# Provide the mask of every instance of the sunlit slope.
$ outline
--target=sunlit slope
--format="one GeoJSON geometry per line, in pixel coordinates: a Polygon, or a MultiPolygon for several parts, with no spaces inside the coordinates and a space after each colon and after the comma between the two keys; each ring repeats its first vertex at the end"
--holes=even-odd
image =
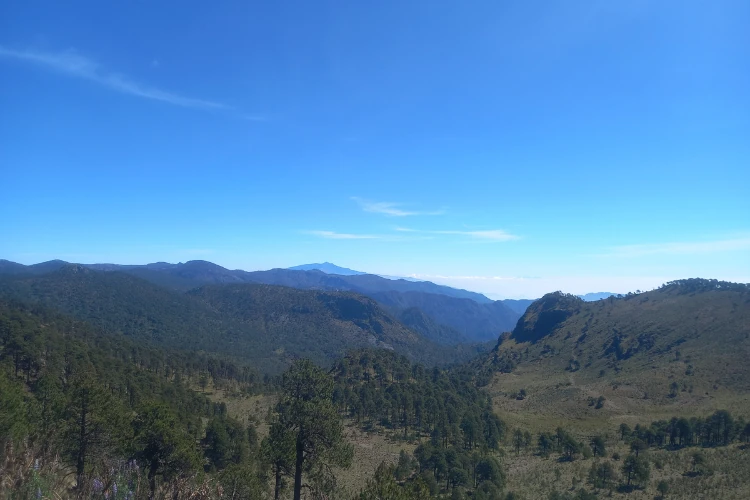
{"type": "Polygon", "coordinates": [[[525,413],[526,421],[585,420],[589,423],[607,420],[612,422],[664,414],[704,413],[717,408],[728,408],[745,414],[750,407],[750,291],[747,285],[693,279],[669,283],[658,290],[588,303],[576,297],[556,293],[547,295],[530,306],[512,333],[504,334],[492,354],[475,365],[478,373],[488,380],[498,409],[513,414],[525,413]],[[512,397],[522,388],[527,392],[526,398],[512,397]]]}

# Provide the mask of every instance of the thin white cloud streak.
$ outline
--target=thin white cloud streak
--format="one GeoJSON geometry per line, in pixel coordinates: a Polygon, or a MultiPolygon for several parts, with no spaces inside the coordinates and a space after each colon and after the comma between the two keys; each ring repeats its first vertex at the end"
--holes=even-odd
{"type": "Polygon", "coordinates": [[[434,231],[435,234],[461,235],[476,239],[494,241],[510,241],[517,240],[521,237],[506,232],[502,230],[484,230],[480,231],[434,231]]]}
{"type": "Polygon", "coordinates": [[[604,256],[610,257],[633,258],[654,255],[679,255],[702,254],[719,253],[737,251],[750,250],[750,237],[741,237],[739,238],[734,238],[711,241],[693,242],[675,242],[655,244],[641,244],[627,245],[612,247],[604,256]]]}
{"type": "Polygon", "coordinates": [[[304,231],[302,233],[316,236],[327,239],[342,240],[349,240],[372,239],[381,239],[383,236],[363,234],[339,233],[331,231],[317,230],[312,231],[304,231]]]}
{"type": "Polygon", "coordinates": [[[400,208],[403,204],[391,202],[375,202],[355,197],[350,198],[358,203],[365,212],[380,214],[392,217],[421,216],[431,216],[442,215],[446,213],[444,209],[433,211],[413,211],[400,208]]]}
{"type": "Polygon", "coordinates": [[[401,232],[434,234],[443,235],[456,235],[463,236],[478,240],[499,242],[512,241],[520,239],[520,236],[512,234],[500,229],[488,230],[463,231],[455,230],[420,230],[402,227],[397,227],[396,230],[401,232]]]}
{"type": "Polygon", "coordinates": [[[395,242],[409,242],[430,240],[435,238],[431,236],[419,236],[407,237],[391,234],[365,234],[341,233],[333,231],[321,230],[311,230],[307,231],[301,231],[301,233],[326,239],[337,240],[373,240],[395,242]]]}
{"type": "Polygon", "coordinates": [[[0,57],[38,65],[77,78],[88,80],[121,93],[158,101],[182,107],[199,109],[232,110],[230,106],[217,102],[206,100],[190,98],[137,83],[122,75],[107,71],[94,61],[83,56],[73,51],[67,51],[59,53],[48,53],[28,50],[24,51],[10,49],[0,46],[0,57]]]}

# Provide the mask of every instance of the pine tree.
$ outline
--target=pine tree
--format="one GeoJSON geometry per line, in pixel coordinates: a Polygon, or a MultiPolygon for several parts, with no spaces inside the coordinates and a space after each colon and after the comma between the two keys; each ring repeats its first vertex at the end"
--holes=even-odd
{"type": "Polygon", "coordinates": [[[647,481],[650,474],[650,468],[648,463],[644,458],[633,455],[629,455],[625,460],[623,464],[622,471],[627,480],[627,486],[630,487],[632,481],[639,483],[647,481]]]}
{"type": "Polygon", "coordinates": [[[295,458],[295,435],[284,427],[279,421],[272,423],[268,437],[264,438],[261,444],[261,455],[263,462],[269,466],[274,477],[274,500],[279,500],[284,484],[284,476],[288,476],[292,474],[294,470],[295,458]]]}
{"type": "Polygon", "coordinates": [[[588,478],[588,483],[595,488],[612,489],[616,478],[616,473],[614,468],[609,462],[595,463],[591,467],[588,478]]]}
{"type": "Polygon", "coordinates": [[[219,470],[223,469],[232,464],[238,465],[246,461],[249,456],[249,444],[247,438],[247,432],[239,421],[223,416],[211,418],[206,429],[206,435],[203,441],[205,448],[205,456],[209,461],[209,465],[219,470]]]}
{"type": "Polygon", "coordinates": [[[602,457],[606,455],[606,448],[604,440],[602,437],[597,435],[591,439],[590,444],[594,457],[602,457]]]}
{"type": "Polygon", "coordinates": [[[21,440],[29,433],[29,424],[27,420],[27,405],[24,399],[24,393],[21,385],[5,375],[4,371],[0,370],[0,446],[4,445],[5,439],[16,440],[21,440]]]}
{"type": "Polygon", "coordinates": [[[124,407],[88,372],[84,372],[75,378],[68,392],[62,435],[63,454],[75,464],[78,488],[83,486],[84,476],[97,460],[115,452],[122,450],[128,437],[127,427],[128,417],[124,407]]]}
{"type": "Polygon", "coordinates": [[[282,381],[282,392],[278,408],[280,426],[295,436],[294,500],[300,500],[303,473],[309,477],[312,485],[321,492],[331,492],[335,486],[335,478],[330,470],[331,466],[347,467],[351,464],[352,448],[344,440],[342,423],[332,401],[333,387],[333,379],[309,360],[299,360],[294,363],[284,375],[282,381]]]}
{"type": "Polygon", "coordinates": [[[156,479],[158,475],[168,479],[181,474],[186,474],[196,469],[199,461],[193,440],[186,432],[184,426],[180,425],[175,414],[171,409],[164,405],[152,404],[143,408],[136,417],[133,423],[137,455],[148,471],[150,497],[153,498],[156,488],[156,479]]]}

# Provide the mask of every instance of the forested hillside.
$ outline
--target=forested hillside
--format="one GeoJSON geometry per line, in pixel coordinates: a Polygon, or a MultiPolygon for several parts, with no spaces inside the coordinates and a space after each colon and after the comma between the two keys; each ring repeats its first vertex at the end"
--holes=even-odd
{"type": "MultiPolygon", "coordinates": [[[[202,285],[222,283],[259,283],[279,285],[302,289],[341,290],[353,291],[365,294],[387,291],[418,291],[471,299],[481,303],[490,303],[490,299],[481,294],[436,284],[426,281],[395,280],[364,273],[346,275],[331,274],[315,269],[275,269],[249,272],[240,270],[230,270],[210,262],[199,260],[175,264],[160,262],[142,265],[96,264],[86,264],[85,267],[102,271],[118,271],[135,275],[163,286],[168,286],[185,291],[202,285]]],[[[27,266],[0,259],[0,274],[39,274],[57,270],[68,264],[60,259],[27,266]]]]}
{"type": "MultiPolygon", "coordinates": [[[[227,422],[225,405],[213,403],[193,389],[204,377],[211,377],[219,387],[228,386],[245,392],[257,389],[255,373],[222,360],[196,353],[160,349],[146,343],[104,333],[92,326],[48,310],[0,301],[0,441],[3,459],[0,466],[0,498],[53,498],[77,483],[76,497],[89,498],[101,494],[103,490],[116,491],[119,485],[123,498],[140,490],[144,497],[163,483],[179,488],[180,482],[193,481],[202,464],[203,449],[195,445],[204,435],[203,418],[227,422]],[[145,468],[144,483],[132,484],[138,473],[136,462],[145,468]]],[[[207,456],[216,448],[207,442],[205,449],[207,456]]]]}
{"type": "Polygon", "coordinates": [[[351,348],[370,346],[398,350],[414,359],[430,363],[450,363],[466,360],[478,352],[476,347],[451,348],[438,345],[404,326],[385,312],[373,300],[351,293],[294,290],[290,288],[248,284],[205,287],[187,294],[174,291],[124,273],[96,271],[77,265],[67,265],[57,271],[37,276],[4,276],[0,281],[0,296],[51,307],[87,321],[107,331],[165,346],[198,352],[218,353],[249,365],[261,372],[278,373],[296,357],[305,356],[325,365],[351,348]]]}
{"type": "Polygon", "coordinates": [[[486,303],[480,303],[470,299],[452,297],[429,293],[410,291],[401,293],[395,292],[380,292],[371,294],[370,296],[397,314],[406,309],[417,308],[431,317],[436,323],[445,325],[457,331],[460,335],[473,341],[481,341],[496,340],[500,333],[511,330],[515,325],[522,313],[517,312],[505,305],[503,301],[497,301],[486,303]]]}
{"type": "MultiPolygon", "coordinates": [[[[404,309],[400,309],[396,308],[391,310],[392,314],[403,324],[411,329],[420,333],[425,337],[441,344],[450,345],[469,342],[468,338],[455,329],[443,324],[438,323],[433,317],[427,314],[421,309],[417,307],[411,307],[404,309]]],[[[488,343],[488,348],[492,347],[491,343],[488,343]]]]}
{"type": "Polygon", "coordinates": [[[401,353],[412,359],[430,363],[440,362],[444,363],[470,359],[480,351],[481,347],[458,346],[441,346],[430,341],[415,331],[408,328],[381,309],[374,300],[349,292],[324,292],[292,289],[287,287],[264,285],[227,285],[223,286],[205,286],[187,293],[191,297],[197,299],[222,316],[231,318],[239,328],[251,332],[276,350],[283,349],[296,356],[303,356],[324,363],[342,355],[350,349],[361,347],[376,347],[401,353]]]}
{"type": "MultiPolygon", "coordinates": [[[[329,291],[351,291],[373,298],[388,309],[396,317],[400,317],[408,309],[418,308],[425,319],[418,321],[413,310],[404,317],[414,319],[417,330],[429,339],[448,345],[470,342],[494,341],[501,332],[512,329],[530,301],[492,301],[481,294],[439,285],[430,282],[399,279],[389,279],[365,273],[349,274],[330,274],[314,269],[276,269],[252,272],[227,269],[207,261],[190,261],[185,263],[173,264],[161,262],[144,265],[90,264],[82,267],[99,271],[126,273],[143,279],[164,288],[184,292],[206,285],[245,284],[262,284],[277,285],[304,290],[329,291]]],[[[30,266],[25,266],[7,261],[0,262],[0,275],[39,275],[59,270],[70,264],[56,260],[30,266]]]]}

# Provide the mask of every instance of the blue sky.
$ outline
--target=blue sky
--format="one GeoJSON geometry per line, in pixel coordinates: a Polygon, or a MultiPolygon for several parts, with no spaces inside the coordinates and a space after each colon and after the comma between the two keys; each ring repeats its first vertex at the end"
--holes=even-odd
{"type": "Polygon", "coordinates": [[[495,297],[534,297],[555,289],[577,293],[647,289],[670,279],[699,276],[750,282],[750,30],[749,1],[583,1],[546,2],[37,2],[4,2],[0,8],[0,257],[27,264],[57,258],[80,262],[139,263],[207,259],[227,267],[251,270],[324,261],[381,274],[414,276],[488,293],[495,297]]]}

